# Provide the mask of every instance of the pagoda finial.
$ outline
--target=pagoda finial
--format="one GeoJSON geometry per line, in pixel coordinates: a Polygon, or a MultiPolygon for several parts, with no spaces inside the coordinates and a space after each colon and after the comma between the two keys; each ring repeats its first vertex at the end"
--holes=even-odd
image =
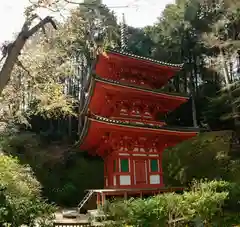
{"type": "Polygon", "coordinates": [[[123,12],[122,16],[121,31],[121,51],[126,51],[127,49],[127,30],[125,18],[125,14],[123,12]]]}

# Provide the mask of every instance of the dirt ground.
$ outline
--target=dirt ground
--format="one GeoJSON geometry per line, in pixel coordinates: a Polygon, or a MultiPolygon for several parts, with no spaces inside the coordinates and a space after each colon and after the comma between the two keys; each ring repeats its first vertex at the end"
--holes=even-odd
{"type": "Polygon", "coordinates": [[[68,223],[77,223],[81,222],[84,223],[88,222],[88,216],[85,214],[78,214],[80,215],[76,218],[63,218],[62,211],[57,211],[55,214],[55,222],[68,223]]]}

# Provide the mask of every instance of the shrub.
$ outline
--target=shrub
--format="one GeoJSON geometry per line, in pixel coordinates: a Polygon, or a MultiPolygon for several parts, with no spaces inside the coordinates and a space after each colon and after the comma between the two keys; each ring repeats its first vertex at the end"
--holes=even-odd
{"type": "Polygon", "coordinates": [[[52,215],[54,211],[54,206],[48,204],[41,197],[41,189],[40,185],[36,179],[34,178],[30,168],[27,166],[21,166],[17,159],[3,155],[0,155],[0,189],[1,187],[0,196],[0,226],[9,224],[13,227],[18,226],[25,224],[26,225],[31,226],[37,221],[45,222],[47,218],[52,219],[52,215]]]}
{"type": "Polygon", "coordinates": [[[182,194],[168,193],[145,199],[139,199],[124,201],[118,201],[112,204],[108,208],[109,212],[107,214],[111,216],[115,223],[119,223],[119,226],[126,225],[137,226],[141,227],[184,226],[190,223],[215,224],[215,218],[220,216],[224,205],[224,201],[228,198],[228,190],[217,191],[217,188],[227,185],[227,182],[221,181],[213,181],[209,182],[203,181],[198,182],[194,182],[189,191],[186,191],[182,194]]]}
{"type": "Polygon", "coordinates": [[[8,131],[0,135],[0,146],[5,154],[13,156],[18,158],[21,164],[26,164],[30,165],[37,179],[43,187],[42,194],[47,198],[60,206],[70,206],[68,207],[76,206],[81,201],[85,194],[85,190],[91,188],[102,188],[104,183],[103,174],[103,160],[99,157],[93,157],[88,155],[87,152],[83,152],[79,151],[79,147],[61,141],[47,144],[36,134],[26,131],[14,132],[16,131],[8,131]]]}
{"type": "Polygon", "coordinates": [[[197,136],[191,139],[177,145],[177,146],[167,149],[163,153],[163,162],[164,182],[166,185],[177,186],[181,185],[186,186],[191,183],[193,179],[198,179],[198,180],[206,178],[212,180],[220,179],[225,181],[236,182],[240,183],[240,158],[232,155],[231,150],[231,145],[232,131],[218,131],[216,132],[211,132],[201,133],[197,136]]]}

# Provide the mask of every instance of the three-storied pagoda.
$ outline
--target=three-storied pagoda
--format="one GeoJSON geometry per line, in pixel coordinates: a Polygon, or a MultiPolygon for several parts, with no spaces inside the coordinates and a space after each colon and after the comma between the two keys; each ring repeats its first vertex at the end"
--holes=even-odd
{"type": "Polygon", "coordinates": [[[157,90],[167,83],[177,72],[181,70],[183,65],[170,64],[122,52],[113,51],[111,50],[99,55],[95,67],[91,80],[88,99],[84,106],[85,120],[84,128],[80,140],[81,142],[80,149],[88,151],[91,155],[98,155],[102,157],[104,161],[104,190],[94,190],[101,194],[102,203],[107,195],[123,195],[121,196],[134,195],[152,194],[165,191],[162,164],[162,154],[165,148],[175,145],[196,135],[197,131],[191,128],[178,128],[168,127],[165,122],[159,120],[162,116],[175,109],[188,100],[188,98],[182,96],[163,93],[157,90]]]}

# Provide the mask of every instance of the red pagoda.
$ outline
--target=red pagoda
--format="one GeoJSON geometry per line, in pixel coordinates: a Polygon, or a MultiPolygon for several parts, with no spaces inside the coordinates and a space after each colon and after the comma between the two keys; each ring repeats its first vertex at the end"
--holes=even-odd
{"type": "Polygon", "coordinates": [[[165,148],[175,145],[195,136],[197,133],[197,129],[170,127],[163,121],[158,121],[162,116],[177,108],[182,104],[188,101],[187,97],[163,93],[158,90],[168,82],[176,73],[182,69],[183,65],[179,64],[170,64],[122,52],[109,50],[99,55],[96,62],[88,93],[88,98],[85,104],[83,112],[85,116],[84,128],[80,137],[80,149],[87,151],[91,154],[101,156],[104,161],[104,189],[94,190],[89,190],[88,194],[79,206],[81,207],[91,195],[95,191],[98,196],[98,204],[103,203],[107,196],[121,196],[126,197],[133,195],[151,195],[169,190],[164,187],[164,176],[162,168],[162,154],[165,148]]]}

